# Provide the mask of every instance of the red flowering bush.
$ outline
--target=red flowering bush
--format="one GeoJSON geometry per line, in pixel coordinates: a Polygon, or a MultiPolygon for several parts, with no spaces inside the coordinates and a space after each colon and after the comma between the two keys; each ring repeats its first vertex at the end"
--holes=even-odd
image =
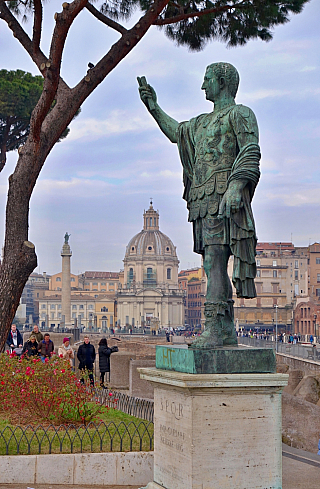
{"type": "Polygon", "coordinates": [[[69,362],[58,357],[54,356],[43,364],[39,358],[30,359],[20,358],[13,354],[2,354],[0,358],[0,415],[10,420],[23,424],[32,423],[39,423],[66,424],[75,423],[87,424],[105,408],[99,404],[94,402],[93,396],[87,386],[80,383],[71,368],[69,362]]]}

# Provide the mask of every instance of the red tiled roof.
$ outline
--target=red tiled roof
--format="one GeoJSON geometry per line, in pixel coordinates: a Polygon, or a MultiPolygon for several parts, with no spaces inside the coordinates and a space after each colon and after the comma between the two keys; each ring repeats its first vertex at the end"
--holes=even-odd
{"type": "Polygon", "coordinates": [[[107,272],[91,271],[87,271],[84,273],[85,279],[118,279],[119,277],[119,273],[117,272],[107,272]]]}

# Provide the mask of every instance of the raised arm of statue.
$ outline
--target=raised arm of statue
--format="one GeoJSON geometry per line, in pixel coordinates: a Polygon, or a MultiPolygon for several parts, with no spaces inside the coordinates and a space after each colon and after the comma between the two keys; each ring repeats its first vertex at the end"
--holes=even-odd
{"type": "Polygon", "coordinates": [[[157,102],[157,98],[155,90],[148,84],[146,82],[145,77],[140,77],[142,78],[138,78],[140,98],[145,105],[148,110],[159,126],[161,130],[168,138],[172,143],[177,143],[177,136],[178,122],[163,111],[160,107],[157,102]]]}

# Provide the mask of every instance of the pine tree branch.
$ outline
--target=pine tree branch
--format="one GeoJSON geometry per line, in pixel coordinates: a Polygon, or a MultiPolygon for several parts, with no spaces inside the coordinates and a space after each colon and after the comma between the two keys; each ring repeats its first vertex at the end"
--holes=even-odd
{"type": "MultiPolygon", "coordinates": [[[[12,31],[14,36],[20,43],[26,51],[37,66],[40,72],[41,72],[40,66],[44,64],[49,61],[48,59],[40,49],[40,47],[35,53],[33,49],[33,44],[31,40],[20,24],[15,17],[8,8],[4,0],[0,0],[0,19],[4,20],[12,31]]],[[[69,89],[68,85],[64,81],[61,77],[60,79],[60,84],[69,89]]]]}
{"type": "Polygon", "coordinates": [[[189,18],[200,17],[212,13],[217,13],[237,8],[242,8],[245,6],[242,1],[241,3],[237,4],[215,7],[209,9],[205,9],[201,11],[180,14],[176,16],[168,18],[159,18],[154,21],[152,25],[157,25],[161,26],[176,23],[189,18]]]}
{"type": "Polygon", "coordinates": [[[106,25],[111,28],[123,35],[127,32],[127,29],[120,24],[118,23],[106,16],[95,8],[92,4],[88,2],[86,6],[86,7],[91,13],[93,15],[99,20],[106,25]]]}
{"type": "Polygon", "coordinates": [[[40,0],[35,0],[33,1],[34,7],[34,14],[33,35],[33,51],[35,54],[39,51],[41,36],[42,24],[43,10],[42,5],[42,1],[40,0]]]}
{"type": "Polygon", "coordinates": [[[32,114],[30,122],[30,131],[34,139],[39,142],[42,124],[49,111],[57,91],[60,78],[60,71],[62,59],[62,55],[66,39],[70,28],[74,20],[87,4],[88,0],[74,0],[71,4],[64,3],[62,13],[56,13],[54,17],[56,22],[52,37],[49,58],[45,65],[40,67],[44,73],[44,84],[42,93],[38,102],[32,114]]]}

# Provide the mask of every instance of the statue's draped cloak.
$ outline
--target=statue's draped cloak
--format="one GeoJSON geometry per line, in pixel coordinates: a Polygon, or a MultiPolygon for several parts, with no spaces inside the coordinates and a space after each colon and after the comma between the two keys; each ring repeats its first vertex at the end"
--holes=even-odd
{"type": "MultiPolygon", "coordinates": [[[[229,231],[228,241],[234,261],[232,280],[238,297],[247,298],[256,297],[254,279],[256,275],[255,251],[257,241],[251,203],[260,175],[259,165],[260,157],[260,149],[258,144],[251,142],[243,146],[237,155],[231,168],[227,184],[235,180],[242,179],[248,182],[242,193],[242,206],[238,212],[231,214],[230,218],[223,217],[226,221],[226,225],[229,231]]],[[[195,162],[195,134],[199,124],[203,124],[204,118],[208,118],[209,114],[204,114],[186,122],[180,123],[178,129],[178,146],[183,169],[184,192],[183,197],[189,204],[190,200],[189,193],[194,176],[195,162]]],[[[238,117],[242,107],[235,105],[230,112],[229,118],[234,135],[238,138],[240,132],[256,133],[258,138],[258,130],[256,125],[256,131],[242,124],[243,118],[238,117]],[[238,120],[241,120],[242,130],[238,126],[238,120]]],[[[204,247],[198,250],[195,245],[194,252],[204,254],[204,247]]],[[[195,231],[197,221],[193,222],[195,231]]],[[[254,114],[250,112],[255,122],[254,114]]]]}

